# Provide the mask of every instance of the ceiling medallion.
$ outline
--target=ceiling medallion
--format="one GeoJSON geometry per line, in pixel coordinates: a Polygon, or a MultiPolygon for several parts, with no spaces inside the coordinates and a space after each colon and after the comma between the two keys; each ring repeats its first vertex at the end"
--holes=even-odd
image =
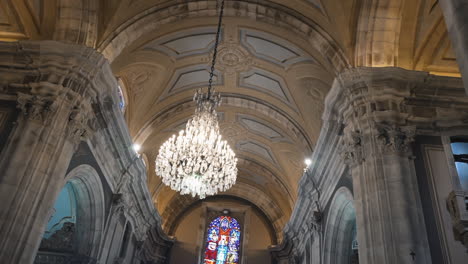
{"type": "Polygon", "coordinates": [[[252,63],[252,59],[248,51],[239,46],[239,44],[233,43],[227,43],[220,46],[218,55],[219,59],[219,65],[218,69],[227,73],[230,73],[243,71],[247,71],[249,67],[252,63]]]}
{"type": "Polygon", "coordinates": [[[163,183],[172,189],[183,194],[190,194],[194,197],[198,195],[200,198],[204,198],[208,195],[213,195],[221,191],[226,191],[236,182],[237,172],[237,159],[235,154],[226,141],[222,139],[219,129],[217,114],[215,109],[221,102],[220,94],[215,92],[212,86],[223,14],[224,8],[224,0],[222,0],[221,4],[218,27],[215,44],[207,94],[199,90],[195,93],[194,100],[197,105],[195,113],[187,123],[186,128],[180,131],[178,135],[173,135],[160,147],[158,155],[156,158],[156,174],[162,178],[163,183]]]}

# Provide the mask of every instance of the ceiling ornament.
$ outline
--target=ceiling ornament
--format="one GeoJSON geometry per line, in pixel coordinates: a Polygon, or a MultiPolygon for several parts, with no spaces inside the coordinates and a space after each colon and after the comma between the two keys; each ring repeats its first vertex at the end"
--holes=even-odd
{"type": "Polygon", "coordinates": [[[178,135],[174,135],[167,140],[160,148],[156,160],[156,174],[162,178],[163,183],[172,189],[183,194],[189,194],[203,198],[209,195],[213,195],[221,191],[226,191],[235,184],[237,176],[237,159],[235,154],[226,141],[222,139],[219,129],[217,114],[215,109],[221,102],[220,93],[215,93],[212,85],[217,55],[218,45],[221,29],[224,7],[224,0],[221,0],[220,12],[208,87],[207,93],[203,93],[201,89],[195,93],[194,100],[197,104],[195,113],[188,122],[185,130],[181,130],[178,135]]]}
{"type": "Polygon", "coordinates": [[[233,43],[225,43],[227,44],[220,45],[218,57],[219,57],[218,69],[224,72],[229,73],[239,72],[244,71],[248,71],[251,64],[252,66],[252,58],[247,50],[239,46],[239,44],[233,43]]]}

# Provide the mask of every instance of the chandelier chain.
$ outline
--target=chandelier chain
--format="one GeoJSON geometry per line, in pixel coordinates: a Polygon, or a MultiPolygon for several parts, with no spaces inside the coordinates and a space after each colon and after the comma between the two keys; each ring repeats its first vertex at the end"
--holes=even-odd
{"type": "Polygon", "coordinates": [[[188,121],[185,128],[174,135],[161,145],[158,155],[155,161],[155,173],[162,178],[162,182],[166,185],[182,194],[190,194],[194,197],[198,195],[202,199],[209,195],[213,195],[227,190],[235,184],[237,176],[237,157],[226,140],[221,136],[217,113],[215,109],[220,104],[220,93],[214,94],[212,85],[224,10],[224,4],[225,0],[221,0],[219,17],[207,94],[203,94],[200,88],[193,97],[197,104],[194,115],[188,121]]]}
{"type": "Polygon", "coordinates": [[[224,10],[224,0],[221,0],[221,4],[219,16],[217,29],[213,55],[211,67],[210,72],[209,82],[208,89],[208,94],[207,99],[209,100],[211,99],[211,95],[213,92],[212,84],[214,75],[217,53],[219,42],[221,32],[222,22],[224,10]]]}

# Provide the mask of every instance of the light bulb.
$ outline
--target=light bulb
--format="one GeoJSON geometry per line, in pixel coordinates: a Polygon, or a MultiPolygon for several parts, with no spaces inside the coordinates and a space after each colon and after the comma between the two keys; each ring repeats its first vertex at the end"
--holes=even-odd
{"type": "Polygon", "coordinates": [[[141,150],[141,146],[138,144],[133,144],[133,146],[132,146],[134,151],[137,153],[141,150]]]}
{"type": "Polygon", "coordinates": [[[305,163],[307,167],[311,165],[312,162],[311,159],[307,158],[304,160],[304,164],[305,163]]]}

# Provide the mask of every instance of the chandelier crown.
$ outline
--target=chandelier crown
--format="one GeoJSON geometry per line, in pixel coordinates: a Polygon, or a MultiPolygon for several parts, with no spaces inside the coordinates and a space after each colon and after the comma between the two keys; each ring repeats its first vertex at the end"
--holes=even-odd
{"type": "Polygon", "coordinates": [[[207,93],[203,93],[202,90],[197,90],[193,99],[197,103],[195,113],[187,123],[186,128],[180,131],[178,135],[174,135],[167,140],[160,148],[156,161],[156,174],[162,178],[163,183],[182,194],[190,194],[194,196],[198,195],[201,198],[228,190],[236,182],[237,172],[237,159],[234,152],[230,147],[226,140],[223,140],[219,130],[216,108],[221,102],[221,98],[219,93],[215,93],[212,85],[218,45],[224,7],[224,0],[222,0],[221,5],[213,56],[207,93]]]}

